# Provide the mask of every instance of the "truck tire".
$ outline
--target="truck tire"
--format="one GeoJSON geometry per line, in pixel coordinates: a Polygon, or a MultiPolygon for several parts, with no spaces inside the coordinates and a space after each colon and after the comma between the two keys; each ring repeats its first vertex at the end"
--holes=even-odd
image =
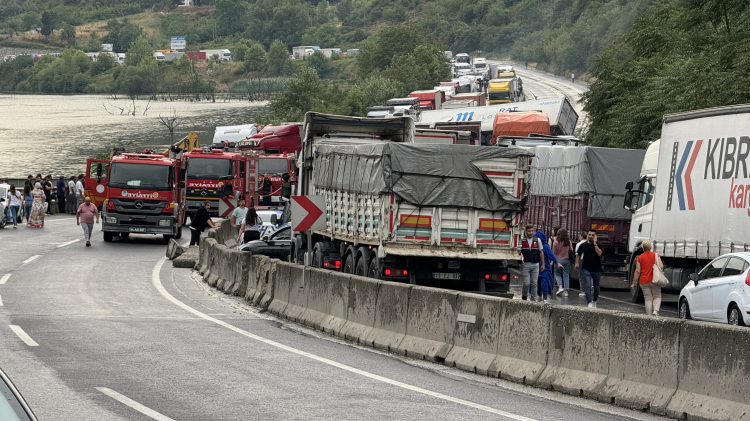
{"type": "Polygon", "coordinates": [[[372,259],[370,262],[368,269],[367,277],[375,279],[381,279],[380,270],[380,261],[378,257],[376,252],[374,252],[372,259]]]}
{"type": "Polygon", "coordinates": [[[322,243],[316,243],[314,246],[312,266],[316,268],[323,268],[325,251],[322,243]]]}
{"type": "Polygon", "coordinates": [[[355,266],[355,275],[366,277],[368,273],[369,264],[371,259],[371,253],[369,248],[365,247],[359,247],[357,250],[357,258],[355,266]]]}
{"type": "Polygon", "coordinates": [[[354,258],[353,254],[351,253],[347,253],[343,266],[342,271],[344,273],[349,273],[349,274],[353,273],[355,269],[354,258]]]}
{"type": "Polygon", "coordinates": [[[5,227],[7,224],[7,216],[4,211],[2,215],[0,218],[0,229],[5,227]]]}
{"type": "Polygon", "coordinates": [[[103,240],[106,242],[110,242],[112,241],[114,237],[114,233],[110,232],[103,232],[103,240]]]}

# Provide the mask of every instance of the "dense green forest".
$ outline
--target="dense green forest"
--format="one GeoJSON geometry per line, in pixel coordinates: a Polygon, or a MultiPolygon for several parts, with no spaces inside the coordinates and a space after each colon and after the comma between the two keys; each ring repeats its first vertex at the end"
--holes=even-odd
{"type": "Polygon", "coordinates": [[[587,140],[595,145],[641,148],[660,137],[662,115],[670,113],[726,105],[750,102],[750,31],[745,30],[750,18],[750,4],[745,0],[668,0],[662,5],[636,21],[627,33],[605,48],[593,66],[593,73],[596,78],[585,98],[591,124],[587,140]]]}

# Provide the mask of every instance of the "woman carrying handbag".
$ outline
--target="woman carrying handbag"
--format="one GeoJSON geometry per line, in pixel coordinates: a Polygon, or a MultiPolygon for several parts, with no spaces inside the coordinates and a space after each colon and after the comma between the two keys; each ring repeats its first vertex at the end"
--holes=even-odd
{"type": "Polygon", "coordinates": [[[664,277],[662,272],[663,268],[663,264],[658,254],[651,251],[652,247],[652,243],[647,239],[642,242],[641,246],[644,251],[638,258],[631,288],[635,288],[637,283],[639,283],[644,297],[646,314],[651,315],[658,316],[661,300],[661,286],[657,285],[656,278],[660,276],[663,281],[664,277]]]}

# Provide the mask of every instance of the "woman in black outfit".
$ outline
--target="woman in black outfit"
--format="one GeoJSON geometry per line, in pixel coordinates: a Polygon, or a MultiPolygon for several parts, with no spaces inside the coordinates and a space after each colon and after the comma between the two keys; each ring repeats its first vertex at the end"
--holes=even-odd
{"type": "Polygon", "coordinates": [[[211,205],[210,201],[206,201],[203,206],[198,209],[192,219],[190,226],[191,235],[190,246],[195,245],[199,245],[200,241],[200,237],[205,228],[209,226],[216,229],[216,226],[211,219],[208,213],[208,209],[210,209],[211,205]]]}
{"type": "MultiPolygon", "coordinates": [[[[257,214],[255,207],[249,207],[245,219],[241,223],[239,234],[243,236],[243,243],[247,243],[251,241],[260,239],[260,228],[263,223],[261,219],[257,214]]],[[[238,244],[240,239],[238,235],[238,244]]]]}

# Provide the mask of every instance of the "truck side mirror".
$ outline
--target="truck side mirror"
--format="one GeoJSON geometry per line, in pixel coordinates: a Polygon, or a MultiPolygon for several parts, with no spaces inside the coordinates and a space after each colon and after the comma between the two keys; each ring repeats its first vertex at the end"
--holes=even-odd
{"type": "MultiPolygon", "coordinates": [[[[633,193],[631,190],[627,190],[625,194],[624,199],[623,208],[631,212],[635,212],[635,208],[632,205],[633,197],[633,193]]],[[[632,185],[632,181],[628,183],[632,185]]]]}
{"type": "Polygon", "coordinates": [[[233,192],[233,186],[230,184],[224,184],[221,189],[222,194],[226,196],[228,196],[232,194],[233,192]]]}
{"type": "Polygon", "coordinates": [[[96,173],[97,179],[100,179],[102,175],[102,170],[103,170],[101,161],[100,163],[97,163],[96,169],[96,173]]]}
{"type": "Polygon", "coordinates": [[[633,189],[633,185],[634,185],[632,181],[628,181],[626,184],[626,190],[631,190],[633,189]]]}
{"type": "Polygon", "coordinates": [[[271,217],[271,222],[273,225],[277,225],[278,223],[278,219],[276,214],[272,214],[271,217]]]}

